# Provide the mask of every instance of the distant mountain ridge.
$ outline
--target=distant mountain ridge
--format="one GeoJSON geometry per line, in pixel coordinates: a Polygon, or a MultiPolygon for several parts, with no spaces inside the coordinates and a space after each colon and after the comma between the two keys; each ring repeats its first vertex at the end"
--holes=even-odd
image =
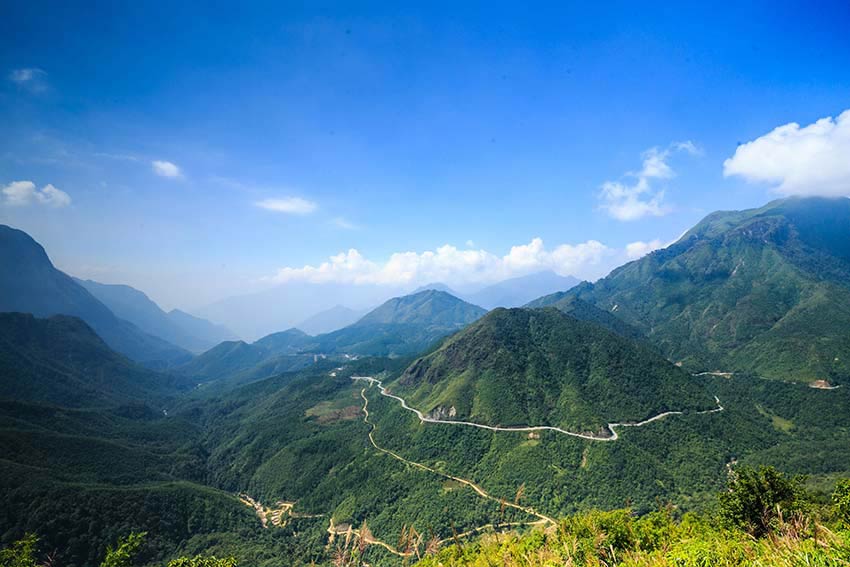
{"type": "Polygon", "coordinates": [[[299,370],[312,363],[316,358],[328,355],[358,355],[381,356],[411,355],[428,348],[441,338],[454,332],[481,317],[486,311],[441,291],[427,290],[418,293],[391,299],[368,313],[356,322],[342,329],[313,337],[296,328],[268,335],[250,344],[242,341],[228,341],[220,344],[177,369],[180,373],[202,380],[224,380],[245,382],[287,371],[299,370]]]}
{"type": "Polygon", "coordinates": [[[466,295],[463,299],[489,310],[498,307],[520,307],[537,298],[555,292],[566,291],[579,284],[580,280],[570,276],[561,276],[551,271],[545,271],[508,279],[486,287],[474,293],[466,295]]]}
{"type": "Polygon", "coordinates": [[[584,283],[568,292],[541,298],[530,305],[559,307],[572,298],[579,298],[617,317],[644,333],[668,357],[694,371],[717,370],[751,373],[770,378],[799,381],[815,380],[850,381],[850,266],[850,199],[792,198],[773,202],[758,209],[712,213],[669,247],[622,266],[594,284],[584,283]]]}
{"type": "Polygon", "coordinates": [[[341,305],[335,305],[335,306],[317,313],[298,323],[295,327],[311,335],[318,335],[334,331],[355,323],[361,317],[369,311],[352,309],[341,305]]]}
{"type": "Polygon", "coordinates": [[[455,332],[483,316],[487,311],[442,291],[429,289],[414,294],[390,299],[364,316],[355,323],[341,330],[317,337],[317,349],[321,352],[331,352],[375,355],[379,356],[413,354],[427,348],[441,338],[455,332]]]}
{"type": "Polygon", "coordinates": [[[75,316],[85,321],[112,348],[138,362],[157,367],[181,363],[191,358],[190,353],[157,337],[145,333],[132,323],[119,318],[108,308],[69,276],[54,267],[42,246],[24,232],[4,225],[0,225],[0,266],[15,268],[0,270],[0,312],[14,312],[31,313],[38,317],[46,317],[59,314],[75,316]]]}
{"type": "Polygon", "coordinates": [[[119,284],[105,284],[93,281],[74,278],[74,280],[107,306],[115,315],[134,324],[146,333],[153,335],[192,352],[202,352],[223,341],[236,338],[234,334],[224,327],[175,309],[167,314],[143,292],[127,285],[119,284]]]}

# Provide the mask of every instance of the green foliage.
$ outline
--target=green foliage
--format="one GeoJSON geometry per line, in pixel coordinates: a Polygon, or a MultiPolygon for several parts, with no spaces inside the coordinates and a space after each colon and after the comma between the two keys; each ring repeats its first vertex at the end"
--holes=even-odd
{"type": "Polygon", "coordinates": [[[135,533],[131,533],[124,538],[120,539],[115,547],[110,545],[107,549],[105,559],[101,562],[100,567],[131,567],[135,557],[147,533],[145,532],[139,532],[135,533]]]}
{"type": "Polygon", "coordinates": [[[843,479],[836,484],[836,487],[832,495],[832,501],[835,507],[837,515],[846,523],[850,524],[850,479],[843,479]]]}
{"type": "Polygon", "coordinates": [[[757,469],[742,466],[732,473],[727,490],[719,495],[721,515],[728,524],[742,529],[757,538],[777,529],[778,522],[800,512],[803,505],[801,494],[803,477],[788,477],[772,467],[763,466],[757,469]]]}
{"type": "Polygon", "coordinates": [[[167,567],[236,567],[237,563],[236,559],[231,557],[227,558],[217,558],[214,556],[204,556],[198,555],[193,557],[183,557],[172,560],[167,565],[167,567]]]}
{"type": "Polygon", "coordinates": [[[9,547],[0,550],[0,567],[36,567],[37,563],[36,555],[38,539],[36,535],[32,533],[28,533],[21,539],[12,543],[9,547]]]}
{"type": "Polygon", "coordinates": [[[783,521],[777,525],[778,530],[772,538],[754,539],[743,531],[718,527],[711,517],[689,514],[675,520],[667,510],[638,517],[623,509],[609,512],[591,511],[568,517],[560,523],[557,530],[540,530],[490,534],[477,541],[452,545],[424,558],[418,565],[425,567],[482,567],[496,565],[504,567],[530,567],[564,565],[591,567],[707,567],[716,565],[752,567],[797,567],[808,566],[829,567],[846,565],[850,556],[850,532],[830,529],[807,520],[809,529],[799,522],[783,521]]]}

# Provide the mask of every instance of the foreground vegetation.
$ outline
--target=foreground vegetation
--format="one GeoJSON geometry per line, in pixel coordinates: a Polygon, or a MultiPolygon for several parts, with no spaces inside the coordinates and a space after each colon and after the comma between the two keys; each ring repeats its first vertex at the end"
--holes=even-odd
{"type": "Polygon", "coordinates": [[[689,513],[677,518],[674,509],[666,508],[637,518],[627,510],[585,512],[563,519],[556,528],[519,533],[493,534],[466,544],[459,542],[424,559],[418,564],[426,567],[461,566],[501,566],[505,567],[536,566],[674,566],[678,567],[729,566],[850,566],[850,481],[839,482],[829,504],[815,502],[802,490],[802,478],[789,478],[771,468],[752,469],[744,468],[731,477],[728,490],[720,494],[718,510],[700,515],[689,513]]]}
{"type": "MultiPolygon", "coordinates": [[[[681,514],[671,505],[638,517],[629,509],[606,511],[593,510],[566,517],[554,526],[486,535],[470,540],[455,531],[454,542],[446,547],[411,528],[393,556],[374,544],[373,535],[364,523],[360,529],[349,531],[327,545],[325,557],[310,563],[343,567],[414,563],[423,567],[476,566],[530,567],[563,565],[592,567],[629,566],[674,566],[678,567],[727,566],[850,566],[850,479],[838,481],[828,502],[804,490],[804,477],[784,475],[771,467],[743,468],[731,472],[727,489],[719,494],[715,508],[710,512],[681,514]]],[[[173,567],[237,567],[235,557],[218,558],[211,555],[180,556],[167,562],[152,562],[141,552],[146,533],[131,533],[106,549],[99,567],[130,567],[143,564],[173,567]]],[[[60,566],[56,551],[44,553],[35,534],[29,534],[0,551],[0,567],[60,566]]],[[[275,564],[291,564],[287,557],[278,557],[275,564]]]]}

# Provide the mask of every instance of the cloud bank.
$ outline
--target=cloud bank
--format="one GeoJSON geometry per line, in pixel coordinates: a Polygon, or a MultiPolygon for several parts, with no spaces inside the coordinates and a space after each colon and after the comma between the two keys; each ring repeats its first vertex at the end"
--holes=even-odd
{"type": "Polygon", "coordinates": [[[13,206],[27,206],[33,204],[48,206],[54,208],[62,208],[71,205],[71,197],[63,191],[50,184],[45,185],[41,190],[37,189],[35,184],[31,181],[15,181],[3,187],[2,188],[3,202],[8,205],[13,206]]]}
{"type": "Polygon", "coordinates": [[[384,263],[370,260],[353,248],[333,256],[321,264],[282,268],[265,280],[280,283],[296,281],[315,283],[375,284],[379,285],[420,284],[437,281],[458,285],[467,284],[485,284],[549,269],[561,275],[571,275],[588,279],[595,279],[604,274],[614,265],[626,259],[634,259],[661,246],[660,241],[632,243],[623,250],[613,249],[596,240],[575,244],[562,244],[551,249],[546,247],[542,239],[534,238],[527,244],[513,246],[506,255],[500,256],[482,249],[467,248],[461,249],[451,245],[445,245],[431,251],[417,252],[410,251],[393,253],[384,263]]]}
{"type": "Polygon", "coordinates": [[[836,118],[826,117],[804,127],[796,123],[785,124],[754,140],[739,146],[733,156],[724,162],[724,176],[739,176],[750,182],[761,182],[775,184],[774,190],[782,195],[819,196],[850,196],[850,110],[846,110],[836,118]]]}
{"type": "Polygon", "coordinates": [[[640,171],[626,173],[624,177],[634,179],[632,183],[621,181],[606,181],[602,186],[599,196],[602,202],[601,207],[613,218],[623,221],[632,221],[648,216],[662,216],[670,212],[670,208],[664,203],[665,193],[663,189],[653,188],[654,181],[675,178],[675,172],[667,162],[673,154],[682,151],[692,155],[700,154],[698,148],[690,141],[673,143],[665,149],[651,148],[642,154],[642,167],[640,171]]]}

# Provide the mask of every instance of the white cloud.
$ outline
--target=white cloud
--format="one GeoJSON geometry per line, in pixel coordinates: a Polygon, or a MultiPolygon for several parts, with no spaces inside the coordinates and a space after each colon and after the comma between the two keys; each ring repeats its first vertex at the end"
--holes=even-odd
{"type": "Polygon", "coordinates": [[[360,228],[359,226],[349,221],[343,217],[336,217],[329,222],[334,226],[341,229],[348,230],[356,230],[360,228]]]}
{"type": "Polygon", "coordinates": [[[666,247],[668,244],[663,243],[660,239],[655,239],[648,242],[638,241],[627,244],[625,248],[626,257],[630,260],[634,260],[642,257],[653,251],[666,247]]]}
{"type": "Polygon", "coordinates": [[[69,206],[71,203],[71,199],[69,195],[51,184],[46,185],[40,190],[37,189],[35,184],[31,181],[15,181],[3,187],[1,191],[6,204],[12,206],[26,206],[32,204],[38,204],[58,208],[69,206]]]}
{"type": "Polygon", "coordinates": [[[35,93],[42,92],[47,89],[47,84],[46,80],[47,74],[44,70],[37,68],[22,68],[12,70],[8,77],[10,81],[23,88],[35,93]]]}
{"type": "Polygon", "coordinates": [[[601,206],[611,217],[623,221],[637,220],[646,216],[663,216],[671,210],[664,202],[665,193],[663,189],[656,189],[652,186],[654,180],[663,180],[675,177],[675,172],[667,162],[674,153],[683,151],[695,156],[701,152],[691,141],[673,143],[665,149],[651,148],[642,154],[643,161],[641,170],[637,172],[627,172],[625,177],[632,178],[635,182],[609,181],[603,183],[599,197],[604,202],[601,206]]]}
{"type": "Polygon", "coordinates": [[[267,279],[281,283],[292,281],[305,281],[315,283],[331,282],[361,284],[412,284],[438,281],[456,284],[493,282],[516,276],[543,270],[552,270],[562,275],[574,275],[582,277],[599,277],[610,267],[607,261],[616,256],[616,252],[598,241],[592,240],[574,245],[564,244],[548,250],[540,238],[535,238],[528,244],[513,246],[505,256],[499,256],[481,249],[459,249],[448,244],[431,251],[417,252],[395,252],[383,263],[367,259],[355,248],[331,257],[317,266],[307,265],[299,268],[285,267],[267,279]]]}
{"type": "Polygon", "coordinates": [[[850,196],[850,110],[846,110],[835,119],[831,117],[823,118],[810,125],[803,127],[796,123],[785,124],[764,135],[737,148],[735,154],[724,162],[724,176],[740,176],[750,182],[763,182],[775,184],[775,192],[786,195],[850,196]]]}
{"type": "Polygon", "coordinates": [[[298,197],[287,197],[285,198],[272,198],[256,202],[255,206],[271,211],[290,214],[305,215],[314,212],[318,207],[317,203],[298,197]]]}
{"type": "Polygon", "coordinates": [[[157,175],[168,178],[178,178],[182,176],[182,172],[178,166],[170,161],[155,160],[151,162],[154,173],[157,175]]]}

